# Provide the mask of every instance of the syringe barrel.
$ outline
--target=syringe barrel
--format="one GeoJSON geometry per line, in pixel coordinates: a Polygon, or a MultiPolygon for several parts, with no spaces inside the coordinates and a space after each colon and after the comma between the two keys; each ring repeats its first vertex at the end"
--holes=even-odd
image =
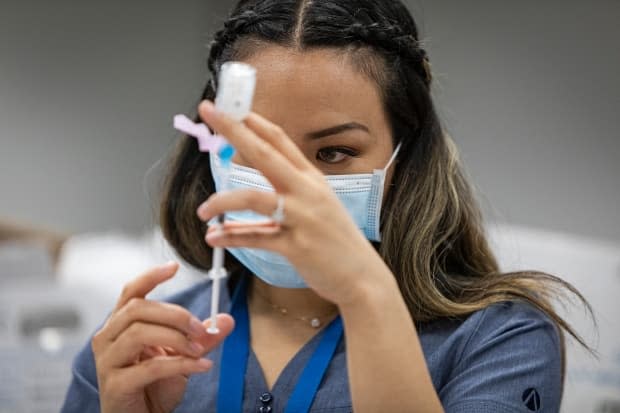
{"type": "Polygon", "coordinates": [[[224,249],[220,247],[221,248],[214,248],[213,251],[213,257],[212,268],[216,271],[220,271],[224,266],[224,249]]]}

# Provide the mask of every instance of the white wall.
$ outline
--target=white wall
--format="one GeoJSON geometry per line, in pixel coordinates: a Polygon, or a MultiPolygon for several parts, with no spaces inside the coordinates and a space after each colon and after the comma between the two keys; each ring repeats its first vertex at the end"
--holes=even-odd
{"type": "MultiPolygon", "coordinates": [[[[170,126],[172,114],[192,111],[205,79],[208,35],[232,4],[229,0],[172,2],[112,0],[98,3],[61,0],[53,2],[1,0],[0,9],[0,214],[74,231],[118,228],[136,231],[149,225],[153,203],[145,194],[145,175],[149,167],[167,154],[175,136],[170,126]]],[[[620,137],[616,128],[620,94],[619,2],[611,0],[584,2],[561,0],[508,2],[484,1],[411,0],[412,8],[427,42],[437,80],[436,93],[443,119],[460,147],[467,167],[479,187],[490,219],[620,241],[620,184],[620,137]]],[[[151,191],[161,168],[150,175],[146,187],[151,191]]]]}
{"type": "Polygon", "coordinates": [[[151,202],[145,194],[157,181],[157,173],[150,174],[145,185],[147,170],[168,153],[176,136],[171,127],[173,114],[194,110],[206,79],[206,54],[213,22],[225,16],[212,1],[187,1],[183,2],[107,0],[103,2],[55,1],[0,1],[0,216],[13,217],[72,231],[98,230],[116,228],[138,231],[151,223],[151,202]]]}
{"type": "Polygon", "coordinates": [[[481,1],[414,0],[412,9],[421,19],[439,85],[436,89],[441,111],[448,127],[462,151],[465,164],[481,192],[488,215],[501,221],[620,241],[620,134],[617,129],[620,104],[620,23],[620,2],[611,0],[581,1],[567,0],[481,1]]]}
{"type": "Polygon", "coordinates": [[[594,412],[598,413],[615,412],[620,406],[620,320],[618,316],[620,312],[620,243],[610,243],[561,233],[514,226],[493,226],[490,231],[492,241],[504,270],[511,271],[534,269],[559,276],[574,285],[593,307],[596,325],[579,302],[575,298],[564,307],[558,305],[557,309],[563,316],[598,354],[598,359],[578,345],[576,341],[567,337],[567,371],[562,409],[562,413],[575,413],[594,412]]]}

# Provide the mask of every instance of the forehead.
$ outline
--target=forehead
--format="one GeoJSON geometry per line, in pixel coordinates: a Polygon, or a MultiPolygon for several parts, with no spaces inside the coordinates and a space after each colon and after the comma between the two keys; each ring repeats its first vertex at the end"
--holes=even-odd
{"type": "Polygon", "coordinates": [[[345,52],[335,49],[315,49],[300,51],[290,48],[273,45],[263,47],[243,60],[257,68],[257,85],[253,110],[280,125],[290,134],[314,128],[319,129],[331,123],[335,124],[355,121],[366,124],[371,130],[385,127],[386,120],[378,86],[374,81],[353,66],[350,59],[345,52]]]}

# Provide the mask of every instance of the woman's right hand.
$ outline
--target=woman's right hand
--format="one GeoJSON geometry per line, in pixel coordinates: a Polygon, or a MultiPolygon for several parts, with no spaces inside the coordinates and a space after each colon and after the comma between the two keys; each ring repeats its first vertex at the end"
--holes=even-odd
{"type": "Polygon", "coordinates": [[[235,324],[231,316],[223,314],[218,315],[219,334],[213,335],[205,333],[210,321],[201,322],[186,309],[177,305],[148,300],[144,297],[159,284],[171,278],[179,268],[177,263],[169,263],[163,266],[152,269],[125,286],[114,310],[104,325],[94,336],[91,343],[95,360],[101,407],[101,412],[161,413],[170,412],[182,401],[189,375],[208,371],[212,366],[212,362],[202,357],[222,341],[232,330],[235,324]]]}

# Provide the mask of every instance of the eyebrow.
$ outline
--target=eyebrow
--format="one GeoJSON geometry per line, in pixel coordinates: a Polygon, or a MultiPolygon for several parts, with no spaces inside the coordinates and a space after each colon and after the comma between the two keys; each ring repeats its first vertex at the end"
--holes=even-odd
{"type": "Polygon", "coordinates": [[[312,140],[319,139],[329,136],[336,135],[347,131],[354,130],[361,130],[369,133],[369,128],[362,124],[355,122],[351,122],[344,124],[340,125],[317,131],[309,133],[306,135],[308,139],[312,140]]]}

